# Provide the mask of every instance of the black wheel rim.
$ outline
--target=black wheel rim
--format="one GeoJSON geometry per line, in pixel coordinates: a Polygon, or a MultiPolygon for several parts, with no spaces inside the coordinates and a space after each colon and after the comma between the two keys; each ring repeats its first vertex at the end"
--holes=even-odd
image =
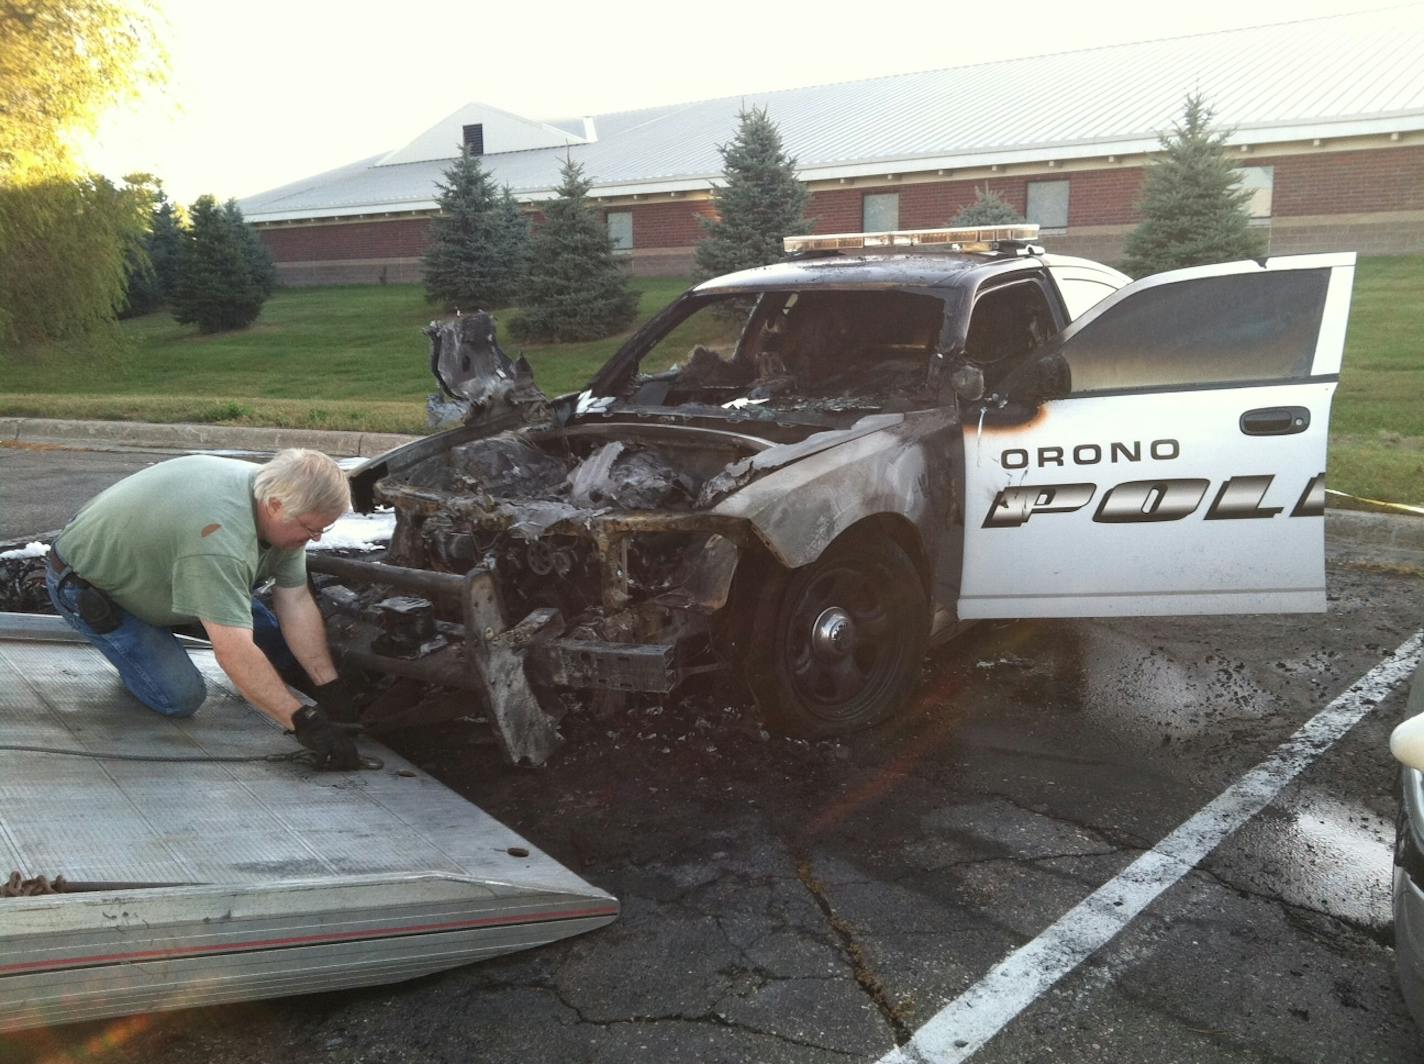
{"type": "Polygon", "coordinates": [[[903,615],[896,592],[881,566],[840,563],[817,570],[800,590],[789,613],[785,632],[787,676],[800,701],[817,716],[826,720],[851,720],[865,713],[898,672],[906,640],[903,615]]]}

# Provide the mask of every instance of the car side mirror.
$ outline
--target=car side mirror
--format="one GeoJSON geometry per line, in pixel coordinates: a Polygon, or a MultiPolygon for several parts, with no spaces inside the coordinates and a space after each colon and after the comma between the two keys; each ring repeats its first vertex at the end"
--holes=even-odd
{"type": "Polygon", "coordinates": [[[955,394],[963,401],[972,402],[982,398],[985,392],[985,380],[982,370],[977,366],[969,364],[962,364],[952,372],[950,379],[950,384],[955,394]]]}
{"type": "Polygon", "coordinates": [[[1424,771],[1424,713],[1409,718],[1397,725],[1392,732],[1389,742],[1392,755],[1405,766],[1424,771]]]}
{"type": "Polygon", "coordinates": [[[1066,397],[1071,393],[1071,372],[1068,364],[1061,354],[1054,352],[1035,359],[1028,374],[1027,389],[1029,395],[1035,402],[1066,397]]]}

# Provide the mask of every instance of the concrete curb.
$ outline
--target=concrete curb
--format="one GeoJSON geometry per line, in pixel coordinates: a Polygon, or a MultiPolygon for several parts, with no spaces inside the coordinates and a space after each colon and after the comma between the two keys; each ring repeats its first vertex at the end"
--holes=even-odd
{"type": "Polygon", "coordinates": [[[0,440],[28,444],[100,447],[108,449],[219,450],[270,452],[290,447],[312,448],[336,457],[370,457],[420,437],[395,434],[184,424],[27,418],[0,418],[0,440]]]}
{"type": "Polygon", "coordinates": [[[1388,514],[1332,509],[1326,512],[1326,556],[1339,560],[1420,569],[1424,572],[1424,518],[1398,514],[1388,514]]]}

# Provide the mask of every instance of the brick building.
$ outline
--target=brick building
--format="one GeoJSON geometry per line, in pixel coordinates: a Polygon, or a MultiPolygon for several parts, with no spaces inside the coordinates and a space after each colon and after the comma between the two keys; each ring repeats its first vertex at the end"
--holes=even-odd
{"type": "Polygon", "coordinates": [[[686,274],[722,165],[715,146],[731,138],[741,106],[766,106],[809,189],[816,233],[943,226],[985,186],[1041,225],[1048,248],[1113,261],[1137,218],[1135,203],[1148,160],[1194,90],[1203,93],[1229,137],[1257,223],[1268,230],[1271,254],[1346,249],[1377,254],[1424,252],[1424,78],[1418,77],[1418,57],[1424,54],[1424,8],[1387,10],[549,122],[534,121],[474,102],[464,106],[401,148],[249,198],[240,205],[266,241],[288,284],[417,280],[438,181],[462,141],[480,154],[485,168],[533,214],[551,194],[565,154],[583,164],[612,235],[637,274],[686,274]]]}

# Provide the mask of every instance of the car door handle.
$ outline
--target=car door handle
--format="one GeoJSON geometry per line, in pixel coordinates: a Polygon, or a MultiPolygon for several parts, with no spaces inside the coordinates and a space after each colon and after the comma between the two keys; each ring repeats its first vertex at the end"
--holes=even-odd
{"type": "Polygon", "coordinates": [[[1239,421],[1240,429],[1243,434],[1254,436],[1275,436],[1299,433],[1306,430],[1310,423],[1310,412],[1306,407],[1293,406],[1289,407],[1261,408],[1248,411],[1242,414],[1239,421]]]}

